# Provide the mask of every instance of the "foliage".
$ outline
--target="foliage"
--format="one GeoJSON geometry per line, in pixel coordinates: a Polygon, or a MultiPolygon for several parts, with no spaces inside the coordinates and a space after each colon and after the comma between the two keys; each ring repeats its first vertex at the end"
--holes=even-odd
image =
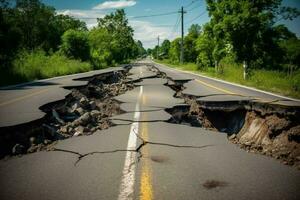
{"type": "Polygon", "coordinates": [[[250,79],[246,80],[243,79],[243,70],[242,66],[235,63],[231,63],[225,60],[221,60],[220,65],[223,65],[224,71],[222,74],[218,73],[212,68],[203,68],[200,71],[195,63],[190,63],[180,64],[174,63],[170,60],[159,60],[158,62],[168,65],[168,66],[183,70],[192,71],[195,73],[200,73],[212,77],[232,82],[249,86],[254,87],[268,91],[274,92],[293,97],[300,98],[300,70],[297,71],[287,79],[285,72],[267,70],[261,69],[253,69],[253,75],[250,79]]]}
{"type": "Polygon", "coordinates": [[[145,50],[141,41],[139,40],[137,42],[136,40],[134,47],[135,49],[134,53],[135,51],[134,55],[137,56],[145,56],[143,55],[147,54],[146,50],[145,50]]]}
{"type": "Polygon", "coordinates": [[[64,53],[67,57],[76,59],[80,59],[81,61],[85,61],[89,59],[89,45],[87,33],[83,31],[78,31],[70,29],[63,34],[62,39],[61,52],[64,53]]]}
{"type": "Polygon", "coordinates": [[[13,65],[9,71],[5,71],[6,69],[3,70],[6,72],[0,74],[0,85],[14,84],[22,82],[34,80],[38,79],[42,79],[51,77],[64,75],[68,74],[84,72],[88,71],[92,69],[91,65],[87,62],[81,62],[77,60],[70,59],[66,57],[59,54],[55,54],[48,56],[46,54],[43,50],[36,50],[32,52],[24,51],[19,52],[16,59],[14,60],[13,65]]]}
{"type": "Polygon", "coordinates": [[[269,66],[274,67],[274,66],[280,58],[280,49],[276,41],[281,36],[276,33],[276,29],[274,28],[276,17],[280,15],[287,19],[291,19],[299,15],[297,10],[280,7],[281,0],[257,1],[247,0],[243,1],[235,0],[225,0],[221,1],[213,0],[207,0],[208,10],[211,17],[211,23],[213,26],[213,33],[215,38],[220,41],[225,41],[232,45],[235,54],[238,62],[246,61],[251,64],[252,67],[269,66]],[[273,55],[275,51],[277,55],[273,55]]]}
{"type": "Polygon", "coordinates": [[[57,14],[54,8],[44,4],[39,0],[0,0],[0,52],[1,84],[8,84],[53,76],[64,74],[75,73],[92,69],[89,64],[81,61],[89,61],[95,69],[114,65],[117,63],[122,63],[147,53],[140,42],[133,39],[133,30],[128,24],[124,10],[118,10],[98,20],[98,26],[90,31],[87,28],[85,23],[66,15],[57,14]]]}
{"type": "MultiPolygon", "coordinates": [[[[299,69],[300,63],[300,40],[296,38],[289,38],[291,39],[281,41],[280,44],[281,48],[284,49],[285,55],[284,53],[284,58],[287,68],[291,70],[295,70],[299,69]]],[[[288,73],[292,73],[291,71],[288,73]]]]}
{"type": "Polygon", "coordinates": [[[199,53],[197,57],[197,63],[200,69],[213,66],[214,61],[213,60],[213,53],[215,44],[214,43],[213,39],[206,33],[204,33],[197,39],[196,44],[196,48],[199,53]]]}
{"type": "Polygon", "coordinates": [[[178,63],[180,60],[180,47],[181,39],[179,38],[176,39],[171,42],[171,44],[169,52],[169,57],[173,64],[174,63],[178,63]]]}
{"type": "Polygon", "coordinates": [[[169,56],[169,51],[171,46],[171,42],[168,40],[164,40],[162,44],[161,43],[160,51],[160,55],[164,58],[168,58],[169,56]]]}
{"type": "Polygon", "coordinates": [[[9,67],[19,49],[23,49],[32,50],[37,48],[41,48],[47,52],[57,51],[61,42],[61,37],[65,31],[69,29],[80,30],[87,30],[85,23],[67,16],[60,15],[56,15],[54,8],[45,5],[38,0],[19,0],[13,1],[5,0],[1,0],[0,5],[0,41],[1,45],[0,50],[0,62],[2,63],[1,67],[9,67]]]}
{"type": "Polygon", "coordinates": [[[115,12],[105,16],[104,18],[99,18],[98,21],[98,28],[103,29],[105,29],[111,36],[111,49],[113,56],[114,60],[119,63],[131,58],[134,57],[134,49],[135,43],[133,37],[133,28],[128,25],[128,21],[126,17],[125,11],[122,9],[118,10],[115,11],[115,12]]]}
{"type": "Polygon", "coordinates": [[[103,18],[98,19],[98,26],[92,29],[89,34],[89,39],[91,50],[91,62],[96,68],[100,68],[115,64],[116,63],[122,63],[130,59],[135,58],[140,54],[146,53],[140,41],[135,42],[133,38],[133,30],[128,24],[124,10],[117,10],[113,13],[107,15],[103,18]]]}
{"type": "Polygon", "coordinates": [[[106,29],[102,28],[94,28],[90,31],[89,35],[90,51],[91,62],[92,64],[96,69],[105,67],[110,65],[114,63],[112,49],[113,47],[110,42],[112,40],[112,36],[106,29]]]}

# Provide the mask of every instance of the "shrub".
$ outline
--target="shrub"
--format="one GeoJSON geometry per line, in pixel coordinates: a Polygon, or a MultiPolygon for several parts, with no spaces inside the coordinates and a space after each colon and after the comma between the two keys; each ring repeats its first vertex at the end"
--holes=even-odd
{"type": "Polygon", "coordinates": [[[60,51],[65,55],[70,58],[79,59],[82,61],[85,61],[89,59],[89,45],[87,33],[85,31],[81,31],[75,30],[70,29],[63,34],[62,39],[62,44],[60,48],[60,51]]]}

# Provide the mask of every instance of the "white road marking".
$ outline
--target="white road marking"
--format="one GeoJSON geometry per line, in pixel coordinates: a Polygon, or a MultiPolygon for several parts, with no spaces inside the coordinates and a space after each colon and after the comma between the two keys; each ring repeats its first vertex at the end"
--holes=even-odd
{"type": "MultiPolygon", "coordinates": [[[[135,166],[136,152],[131,151],[127,151],[125,158],[124,169],[123,167],[123,172],[118,200],[128,200],[133,199],[134,188],[135,178],[135,166]]],[[[136,134],[138,134],[139,129],[139,125],[138,121],[140,117],[140,109],[139,100],[141,99],[143,92],[143,86],[140,86],[140,89],[135,109],[134,117],[134,121],[135,121],[131,126],[130,133],[129,135],[127,149],[130,150],[136,150],[137,138],[136,134]]]]}

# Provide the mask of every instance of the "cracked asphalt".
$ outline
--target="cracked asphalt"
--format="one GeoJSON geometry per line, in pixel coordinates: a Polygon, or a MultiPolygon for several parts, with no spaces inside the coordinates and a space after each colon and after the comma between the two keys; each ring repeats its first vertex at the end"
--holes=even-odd
{"type": "MultiPolygon", "coordinates": [[[[138,81],[134,89],[114,98],[121,103],[121,108],[126,113],[111,117],[111,121],[116,125],[105,130],[100,130],[89,136],[75,137],[57,142],[52,151],[45,151],[29,154],[0,161],[0,182],[1,188],[0,199],[75,199],[190,199],[300,199],[300,172],[269,157],[246,152],[228,141],[226,134],[184,125],[167,123],[171,116],[165,109],[184,104],[184,100],[174,96],[176,92],[165,84],[175,81],[183,81],[185,88],[181,93],[197,96],[198,100],[205,101],[238,101],[249,100],[275,102],[286,106],[297,105],[299,102],[233,86],[225,86],[218,82],[189,75],[158,65],[158,69],[166,74],[169,79],[162,77],[157,77],[157,72],[141,62],[131,69],[129,78],[133,81],[138,81]]],[[[10,110],[15,105],[24,106],[24,102],[18,101],[10,103],[6,100],[15,95],[11,92],[19,89],[1,90],[6,96],[0,99],[4,106],[6,101],[9,108],[0,105],[0,117],[1,125],[9,125],[21,123],[40,117],[44,114],[37,109],[46,101],[51,93],[46,92],[43,99],[31,104],[37,111],[29,117],[20,117],[26,115],[26,110],[16,121],[10,110]]],[[[51,84],[48,88],[55,94],[54,100],[62,98],[68,92],[61,88],[51,84]]],[[[58,84],[65,85],[76,82],[63,78],[58,84]]],[[[38,99],[35,95],[25,100],[27,101],[33,98],[38,99]]],[[[23,88],[32,86],[19,86],[23,88]]],[[[39,87],[33,89],[39,91],[39,87]]]]}

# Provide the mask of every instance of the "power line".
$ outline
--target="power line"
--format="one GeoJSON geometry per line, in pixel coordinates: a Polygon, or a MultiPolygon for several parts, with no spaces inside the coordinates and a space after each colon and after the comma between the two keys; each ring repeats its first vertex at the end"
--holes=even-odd
{"type": "Polygon", "coordinates": [[[191,11],[202,6],[202,4],[199,5],[194,7],[188,10],[189,13],[191,11]]]}
{"type": "Polygon", "coordinates": [[[187,24],[188,24],[194,21],[199,18],[207,12],[206,10],[191,20],[186,23],[187,24]]]}
{"type": "Polygon", "coordinates": [[[173,27],[174,25],[169,24],[171,25],[165,24],[159,24],[157,25],[153,25],[156,27],[173,27]]]}
{"type": "Polygon", "coordinates": [[[163,16],[177,14],[178,12],[179,11],[175,11],[173,12],[163,13],[150,15],[138,16],[134,16],[130,18],[143,18],[152,17],[163,16]]]}
{"type": "Polygon", "coordinates": [[[187,8],[189,7],[195,3],[201,0],[194,0],[185,6],[182,7],[187,8]]]}
{"type": "MultiPolygon", "coordinates": [[[[174,11],[172,12],[162,13],[158,14],[148,15],[139,16],[135,16],[129,17],[131,16],[127,17],[131,19],[139,18],[143,18],[154,17],[163,16],[177,14],[178,12],[179,11],[174,11]]],[[[97,19],[100,17],[76,17],[74,18],[81,19],[97,19]]]]}
{"type": "Polygon", "coordinates": [[[178,28],[178,26],[181,20],[180,16],[178,13],[177,19],[174,26],[173,27],[173,28],[169,36],[167,37],[170,38],[174,35],[174,34],[178,28]]]}

